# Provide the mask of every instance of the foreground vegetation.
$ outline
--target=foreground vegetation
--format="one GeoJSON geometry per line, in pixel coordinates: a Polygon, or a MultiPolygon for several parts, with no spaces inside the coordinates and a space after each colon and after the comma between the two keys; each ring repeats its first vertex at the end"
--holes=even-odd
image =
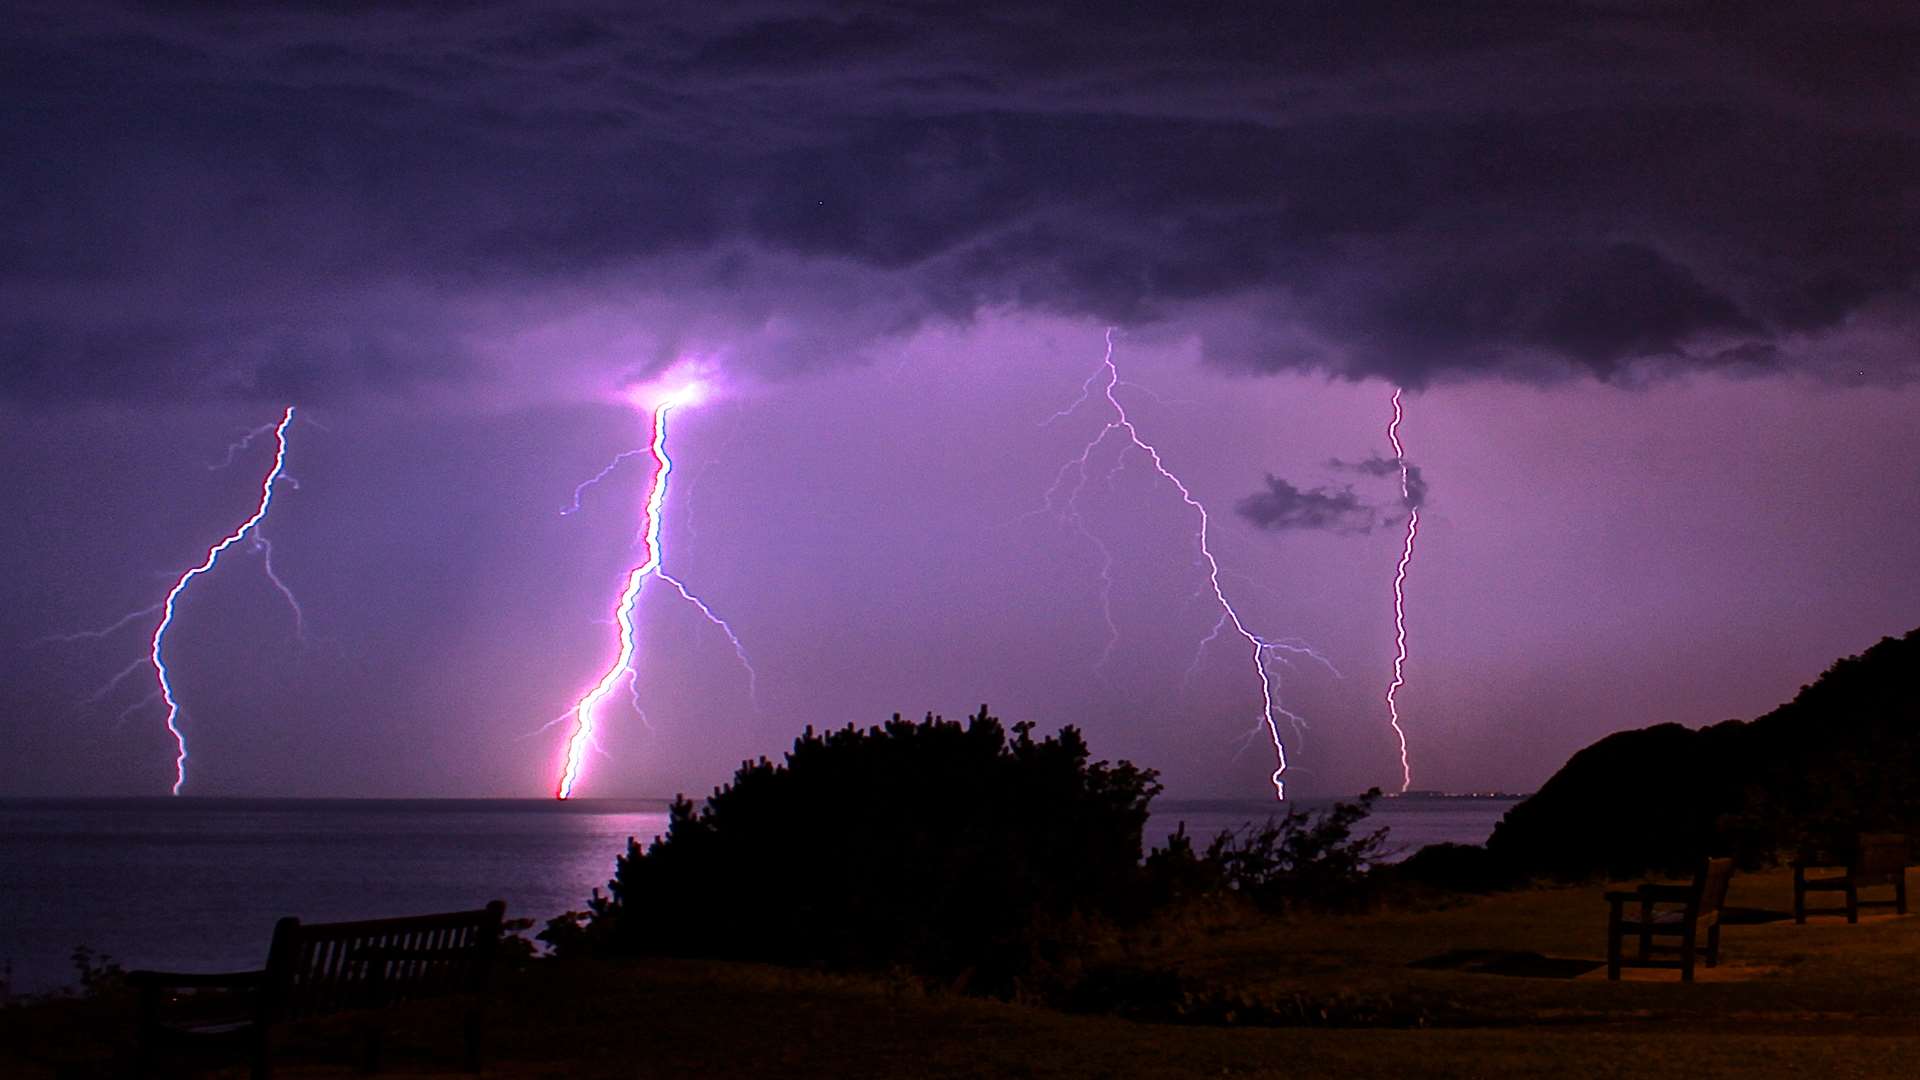
{"type": "MultiPolygon", "coordinates": [[[[1102,1076],[1473,1077],[1553,1073],[1567,1077],[1778,1075],[1808,1069],[1831,1075],[1908,1075],[1920,1058],[1920,917],[1770,922],[1729,927],[1723,965],[1684,987],[1670,970],[1609,984],[1600,971],[1572,978],[1418,965],[1465,951],[1599,964],[1605,912],[1598,885],[1529,889],[1439,906],[1396,906],[1362,915],[1196,912],[1143,938],[1108,942],[1106,962],[1173,971],[1193,1000],[1241,1003],[1185,1022],[1144,1022],[954,993],[936,981],[896,974],[839,975],[746,963],[666,958],[537,962],[508,980],[490,1026],[490,1076],[509,1078],[688,1076],[1102,1076]]],[[[58,1060],[79,1068],[104,1059],[114,1003],[107,999],[0,1011],[0,1076],[51,1079],[58,1060]]],[[[396,1031],[388,1054],[395,1075],[458,1075],[453,1029],[429,1008],[396,1031]]],[[[349,1076],[355,1047],[343,1023],[297,1031],[288,1048],[286,1077],[349,1076]]],[[[1788,874],[1772,872],[1737,877],[1729,903],[1739,910],[1784,914],[1790,899],[1788,874]]]]}
{"type": "MultiPolygon", "coordinates": [[[[1737,877],[1726,904],[1722,965],[1687,986],[1665,969],[1605,980],[1603,884],[1537,884],[1648,865],[1691,868],[1706,853],[1732,850],[1751,869],[1795,848],[1841,848],[1860,829],[1912,829],[1920,819],[1920,718],[1899,676],[1920,656],[1920,631],[1838,664],[1791,704],[1751,724],[1624,733],[1582,752],[1533,799],[1511,812],[1487,847],[1436,844],[1397,866],[1377,866],[1385,835],[1360,831],[1372,797],[1196,843],[1179,832],[1165,848],[1143,853],[1140,834],[1158,785],[1153,770],[1095,761],[1074,729],[1037,741],[1026,724],[1007,731],[983,709],[963,726],[934,719],[802,736],[783,763],[750,762],[703,804],[677,800],[665,838],[621,855],[607,892],[541,932],[555,955],[537,961],[520,938],[491,1029],[494,1075],[507,1077],[836,1076],[1566,1076],[1908,1075],[1920,1070],[1920,915],[1792,924],[1790,871],[1774,868],[1737,877]],[[1612,786],[1650,761],[1660,781],[1637,777],[1633,799],[1609,798],[1612,786]]],[[[85,998],[0,1010],[0,1076],[107,1075],[131,1006],[108,967],[95,967],[85,998]]],[[[412,1014],[391,1043],[396,1072],[447,1073],[448,1019],[429,1006],[412,1014]]],[[[292,1076],[338,1074],[352,1063],[350,1021],[310,1025],[291,1039],[292,1076]]]]}

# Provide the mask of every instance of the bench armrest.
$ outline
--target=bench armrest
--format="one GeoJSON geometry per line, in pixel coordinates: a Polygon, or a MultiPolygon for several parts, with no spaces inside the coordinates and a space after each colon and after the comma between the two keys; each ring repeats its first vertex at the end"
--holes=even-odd
{"type": "Polygon", "coordinates": [[[126,973],[124,977],[129,985],[140,988],[245,988],[264,984],[266,972],[262,970],[219,973],[191,973],[145,970],[134,970],[126,973]]]}

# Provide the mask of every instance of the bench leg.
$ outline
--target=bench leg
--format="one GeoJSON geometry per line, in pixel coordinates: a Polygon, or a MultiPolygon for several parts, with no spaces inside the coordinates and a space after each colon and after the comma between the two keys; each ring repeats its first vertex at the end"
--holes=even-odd
{"type": "Polygon", "coordinates": [[[464,1062],[467,1072],[477,1074],[482,1071],[480,1046],[484,1022],[481,1008],[475,1007],[467,1012],[464,1023],[464,1045],[465,1055],[464,1062]]]}
{"type": "Polygon", "coordinates": [[[1850,924],[1857,924],[1859,904],[1857,885],[1849,878],[1846,887],[1846,897],[1847,919],[1850,924]]]}
{"type": "Polygon", "coordinates": [[[371,1074],[378,1070],[384,1035],[383,1025],[376,1021],[369,1024],[366,1030],[366,1038],[364,1054],[361,1067],[361,1072],[371,1074]]]}
{"type": "Polygon", "coordinates": [[[1609,980],[1616,981],[1620,978],[1621,964],[1621,954],[1623,946],[1622,933],[1622,910],[1620,902],[1616,901],[1611,904],[1608,923],[1607,968],[1609,980]]]}
{"type": "Polygon", "coordinates": [[[1803,868],[1796,867],[1794,871],[1794,919],[1797,924],[1804,924],[1806,920],[1806,897],[1805,876],[1803,868]]]}
{"type": "Polygon", "coordinates": [[[254,1034],[249,1075],[251,1080],[271,1080],[272,1037],[264,1022],[254,1034]]]}
{"type": "Polygon", "coordinates": [[[1709,928],[1706,955],[1706,965],[1711,968],[1717,966],[1719,954],[1720,926],[1717,922],[1709,928]]]}
{"type": "Polygon", "coordinates": [[[1895,882],[1895,893],[1896,911],[1898,915],[1907,915],[1907,894],[1904,868],[1898,872],[1895,882]]]}
{"type": "Polygon", "coordinates": [[[1683,937],[1681,955],[1681,964],[1682,982],[1691,983],[1694,979],[1694,973],[1696,950],[1695,930],[1690,926],[1683,937]]]}

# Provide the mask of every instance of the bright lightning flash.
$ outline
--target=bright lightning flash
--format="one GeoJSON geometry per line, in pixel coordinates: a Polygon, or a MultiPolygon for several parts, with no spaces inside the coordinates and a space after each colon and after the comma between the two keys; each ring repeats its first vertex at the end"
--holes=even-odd
{"type": "Polygon", "coordinates": [[[1410,789],[1412,779],[1406,738],[1397,709],[1397,693],[1404,684],[1404,666],[1408,656],[1406,641],[1404,585],[1413,552],[1419,518],[1418,507],[1412,504],[1408,468],[1397,431],[1403,419],[1402,390],[1396,387],[1392,396],[1392,417],[1387,431],[1401,474],[1403,497],[1409,508],[1408,527],[1393,586],[1397,652],[1393,667],[1393,677],[1385,696],[1391,724],[1398,740],[1403,776],[1402,793],[1410,789]]]}
{"type": "MultiPolygon", "coordinates": [[[[234,531],[210,548],[202,563],[184,573],[168,593],[160,606],[163,614],[153,633],[150,644],[150,661],[156,676],[159,695],[167,710],[165,723],[176,744],[175,777],[170,793],[178,796],[184,783],[188,752],[184,734],[179,724],[183,712],[171,683],[171,676],[163,657],[164,639],[174,620],[178,600],[193,579],[212,569],[223,552],[253,534],[257,543],[265,545],[255,531],[269,511],[277,482],[283,481],[287,448],[286,433],[294,418],[295,409],[289,405],[274,430],[276,449],[272,467],[262,482],[260,500],[253,514],[234,531]]],[[[299,608],[285,585],[273,572],[269,561],[268,572],[274,585],[293,606],[298,618],[299,608]]]]}
{"type": "Polygon", "coordinates": [[[698,403],[704,388],[697,382],[663,392],[641,388],[628,396],[629,403],[650,414],[651,433],[647,450],[622,453],[602,472],[576,489],[573,507],[568,512],[578,509],[581,492],[607,476],[620,461],[637,453],[647,453],[654,461],[653,477],[643,507],[639,537],[643,559],[628,571],[613,612],[618,631],[618,649],[612,664],[570,711],[574,724],[565,745],[564,761],[555,792],[557,799],[570,799],[581,777],[588,748],[594,745],[599,709],[624,680],[631,686],[638,676],[633,666],[637,643],[634,609],[647,578],[660,578],[725,633],[750,677],[750,692],[757,692],[757,677],[733,628],[677,578],[664,572],[661,525],[673,463],[667,451],[668,415],[676,409],[698,403]]]}
{"type": "MultiPolygon", "coordinates": [[[[1121,381],[1113,357],[1113,331],[1106,331],[1106,351],[1100,367],[1084,382],[1080,396],[1048,421],[1072,414],[1095,395],[1095,386],[1112,416],[1075,457],[1062,466],[1046,496],[1049,510],[1071,474],[1077,477],[1063,505],[1063,515],[1100,553],[1103,607],[1110,638],[1101,659],[1109,656],[1118,633],[1107,600],[1113,560],[1107,546],[1086,529],[1077,503],[1089,480],[1091,460],[1099,447],[1115,434],[1127,440],[1120,453],[1133,448],[1145,455],[1158,477],[1168,482],[1197,517],[1195,540],[1199,561],[1207,570],[1207,586],[1221,613],[1212,632],[1201,643],[1201,648],[1229,629],[1246,644],[1260,688],[1262,703],[1255,730],[1265,729],[1273,748],[1276,766],[1271,777],[1277,799],[1286,797],[1282,777],[1289,765],[1277,723],[1282,716],[1298,728],[1303,719],[1280,704],[1277,678],[1268,663],[1279,654],[1307,655],[1326,664],[1325,660],[1299,641],[1267,639],[1249,629],[1221,586],[1221,568],[1210,547],[1210,517],[1204,505],[1196,499],[1183,481],[1166,466],[1158,449],[1142,437],[1115,393],[1121,381]]],[[[1108,477],[1121,466],[1116,462],[1108,477]]]]}

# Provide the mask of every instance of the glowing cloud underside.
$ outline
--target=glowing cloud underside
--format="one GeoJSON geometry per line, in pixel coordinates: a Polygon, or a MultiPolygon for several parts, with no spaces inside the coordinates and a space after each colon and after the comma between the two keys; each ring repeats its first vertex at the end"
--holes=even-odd
{"type": "Polygon", "coordinates": [[[1062,514],[1101,555],[1102,605],[1109,637],[1101,661],[1108,659],[1118,635],[1109,604],[1113,561],[1109,548],[1086,528],[1077,503],[1088,482],[1090,462],[1097,448],[1116,432],[1129,441],[1121,450],[1135,449],[1145,455],[1158,477],[1166,481],[1198,518],[1194,538],[1199,558],[1207,571],[1207,586],[1221,614],[1212,631],[1200,643],[1201,650],[1229,629],[1246,644],[1262,697],[1254,731],[1264,731],[1271,741],[1276,764],[1271,779],[1277,799],[1286,797],[1282,777],[1289,765],[1277,722],[1282,716],[1299,728],[1303,719],[1280,704],[1278,682],[1269,661],[1279,654],[1306,655],[1326,665],[1325,659],[1296,639],[1268,639],[1250,630],[1220,584],[1221,569],[1210,547],[1210,517],[1204,505],[1196,499],[1183,481],[1166,466],[1158,449],[1142,437],[1115,393],[1121,379],[1113,359],[1112,329],[1106,333],[1106,351],[1099,369],[1084,383],[1080,397],[1048,421],[1072,414],[1094,396],[1096,384],[1111,416],[1077,456],[1063,465],[1047,495],[1047,507],[1052,509],[1069,476],[1078,476],[1060,509],[1062,514]]]}
{"type": "Polygon", "coordinates": [[[1404,684],[1404,666],[1408,656],[1406,641],[1404,585],[1414,548],[1419,519],[1418,508],[1412,505],[1408,469],[1398,431],[1403,417],[1402,390],[1397,387],[1392,396],[1392,417],[1387,431],[1401,475],[1403,497],[1409,508],[1408,527],[1393,586],[1397,653],[1393,665],[1393,677],[1385,696],[1391,725],[1397,738],[1403,775],[1402,792],[1409,790],[1412,780],[1406,735],[1402,727],[1397,707],[1397,693],[1404,684]]]}
{"type": "Polygon", "coordinates": [[[577,488],[568,514],[579,510],[581,492],[606,477],[619,462],[640,452],[650,455],[654,463],[652,481],[643,504],[639,541],[642,547],[642,560],[628,572],[612,613],[618,630],[618,650],[610,666],[569,712],[574,723],[565,744],[564,760],[554,794],[560,799],[571,798],[581,778],[587,752],[594,744],[600,708],[623,682],[638,679],[633,664],[638,645],[634,610],[646,580],[658,577],[725,634],[749,677],[750,695],[757,695],[757,676],[737,635],[728,623],[678,579],[664,572],[661,525],[673,463],[667,451],[668,415],[676,406],[691,404],[697,391],[690,389],[651,403],[651,434],[647,450],[625,452],[598,475],[577,488]]]}
{"type": "MultiPolygon", "coordinates": [[[[180,726],[183,710],[171,682],[171,676],[164,659],[164,639],[175,618],[177,602],[192,580],[212,569],[223,552],[252,535],[270,560],[270,549],[255,531],[269,511],[277,483],[283,479],[287,449],[286,433],[294,418],[295,410],[289,406],[273,430],[277,445],[272,466],[262,483],[260,500],[254,512],[234,531],[210,548],[203,562],[182,574],[160,605],[162,616],[151,637],[150,660],[158,685],[158,692],[167,709],[165,723],[176,744],[175,777],[170,793],[178,796],[185,782],[188,751],[184,732],[180,726]]],[[[274,574],[269,560],[266,564],[270,580],[294,608],[298,620],[300,608],[284,583],[274,574]]]]}

